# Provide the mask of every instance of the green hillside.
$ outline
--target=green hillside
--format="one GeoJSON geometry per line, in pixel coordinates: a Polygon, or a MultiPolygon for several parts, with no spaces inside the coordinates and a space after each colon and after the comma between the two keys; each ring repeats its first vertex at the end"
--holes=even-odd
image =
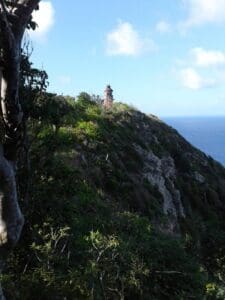
{"type": "Polygon", "coordinates": [[[225,299],[224,272],[225,244],[224,214],[225,210],[225,169],[218,163],[193,147],[174,130],[155,117],[146,115],[124,104],[115,103],[112,109],[104,110],[96,97],[83,93],[76,99],[42,93],[37,95],[34,102],[24,105],[27,113],[29,139],[21,151],[21,160],[30,163],[18,166],[19,193],[23,212],[26,220],[21,239],[17,247],[8,260],[2,279],[3,288],[7,299],[39,300],[72,299],[151,299],[155,300],[220,299],[225,299]]]}

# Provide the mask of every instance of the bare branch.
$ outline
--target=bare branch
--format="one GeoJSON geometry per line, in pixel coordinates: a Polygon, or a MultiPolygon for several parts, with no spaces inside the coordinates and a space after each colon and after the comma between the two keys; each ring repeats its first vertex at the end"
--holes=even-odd
{"type": "Polygon", "coordinates": [[[0,8],[6,15],[8,11],[6,5],[6,4],[4,0],[0,0],[0,8]]]}
{"type": "Polygon", "coordinates": [[[176,275],[177,274],[186,276],[186,274],[179,271],[155,271],[156,274],[161,274],[176,275]]]}
{"type": "Polygon", "coordinates": [[[15,42],[13,33],[10,25],[7,18],[7,11],[5,7],[5,3],[4,0],[0,0],[0,28],[1,40],[3,44],[3,47],[6,48],[7,51],[9,51],[13,48],[14,42],[15,42]]]}
{"type": "MultiPolygon", "coordinates": [[[[29,22],[31,18],[32,12],[37,8],[40,1],[41,0],[25,0],[11,1],[11,2],[3,0],[0,0],[0,21],[7,23],[7,27],[10,28],[15,38],[21,41],[23,35],[27,25],[29,22]]],[[[3,31],[2,26],[5,27],[1,22],[0,24],[0,30],[3,31]]]]}
{"type": "Polygon", "coordinates": [[[20,0],[17,2],[17,6],[14,11],[14,14],[19,17],[20,23],[23,26],[24,30],[26,26],[29,21],[30,18],[33,11],[37,8],[40,1],[41,0],[20,0]]]}

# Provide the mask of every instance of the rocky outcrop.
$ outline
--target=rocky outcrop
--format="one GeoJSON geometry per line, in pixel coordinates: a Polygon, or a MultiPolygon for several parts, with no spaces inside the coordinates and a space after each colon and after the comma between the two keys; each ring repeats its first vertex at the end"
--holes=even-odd
{"type": "Polygon", "coordinates": [[[170,220],[170,230],[174,231],[178,226],[178,217],[182,217],[185,218],[185,213],[183,205],[181,199],[180,191],[175,187],[176,173],[176,169],[173,158],[169,156],[160,158],[155,155],[152,151],[147,151],[142,148],[138,145],[135,146],[136,151],[142,156],[144,164],[142,172],[143,178],[147,179],[151,185],[157,187],[163,198],[163,210],[164,214],[168,216],[170,220]]]}

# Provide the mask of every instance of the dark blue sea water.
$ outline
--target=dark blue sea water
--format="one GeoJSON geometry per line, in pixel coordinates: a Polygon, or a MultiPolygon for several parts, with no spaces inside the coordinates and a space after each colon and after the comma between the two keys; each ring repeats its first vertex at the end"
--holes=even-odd
{"type": "Polygon", "coordinates": [[[225,166],[225,116],[223,117],[174,117],[162,118],[166,123],[174,128],[187,140],[193,145],[212,157],[221,163],[225,166]]]}

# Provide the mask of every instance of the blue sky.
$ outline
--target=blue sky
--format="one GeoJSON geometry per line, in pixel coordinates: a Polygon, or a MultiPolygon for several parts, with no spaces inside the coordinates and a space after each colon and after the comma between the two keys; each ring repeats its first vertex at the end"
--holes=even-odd
{"type": "Polygon", "coordinates": [[[110,1],[106,0],[85,0],[81,1],[67,0],[54,0],[50,1],[41,1],[40,9],[34,16],[40,28],[34,33],[29,33],[34,48],[32,59],[36,67],[43,68],[48,72],[50,85],[48,90],[62,94],[75,96],[84,91],[102,96],[106,84],[110,84],[114,90],[114,96],[116,100],[128,103],[147,113],[151,113],[160,116],[225,115],[225,42],[224,38],[225,24],[225,0],[119,0],[110,1]]]}

